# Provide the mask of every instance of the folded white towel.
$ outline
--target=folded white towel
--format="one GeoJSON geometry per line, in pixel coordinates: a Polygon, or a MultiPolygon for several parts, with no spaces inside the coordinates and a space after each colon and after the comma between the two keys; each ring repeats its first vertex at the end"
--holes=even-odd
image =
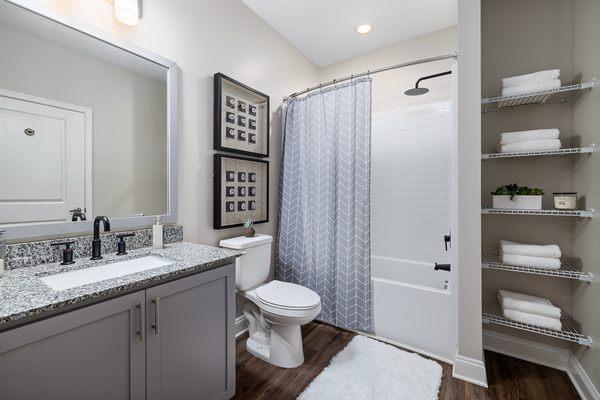
{"type": "Polygon", "coordinates": [[[560,131],[557,129],[540,129],[536,130],[518,131],[501,133],[499,136],[499,145],[503,145],[511,143],[544,140],[559,139],[560,131]]]}
{"type": "Polygon", "coordinates": [[[500,254],[509,254],[531,256],[535,257],[554,258],[559,259],[562,255],[559,245],[539,245],[523,244],[515,242],[500,240],[499,243],[500,254]]]}
{"type": "Polygon", "coordinates": [[[505,78],[502,79],[502,86],[505,88],[517,86],[539,81],[558,79],[560,76],[560,69],[553,69],[549,70],[545,70],[523,75],[505,78]]]}
{"type": "Polygon", "coordinates": [[[508,265],[537,268],[548,269],[560,269],[561,265],[561,261],[559,259],[553,258],[535,257],[531,256],[508,254],[500,254],[500,260],[503,264],[508,265]]]}
{"type": "Polygon", "coordinates": [[[552,150],[556,150],[561,149],[562,145],[559,139],[552,139],[548,140],[538,140],[523,142],[510,143],[496,146],[499,153],[506,153],[524,151],[533,151],[552,150]]]}
{"type": "Polygon", "coordinates": [[[535,296],[514,292],[503,290],[498,290],[498,299],[504,309],[509,309],[554,318],[560,318],[561,314],[561,309],[555,306],[547,299],[535,296]]]}
{"type": "Polygon", "coordinates": [[[510,87],[502,89],[502,96],[508,96],[521,94],[528,93],[532,93],[544,90],[555,89],[561,87],[561,80],[557,79],[542,81],[510,87]]]}
{"type": "Polygon", "coordinates": [[[556,330],[562,330],[562,324],[559,319],[547,317],[539,315],[527,313],[515,310],[509,309],[504,309],[503,312],[504,317],[511,320],[536,326],[556,330]]]}

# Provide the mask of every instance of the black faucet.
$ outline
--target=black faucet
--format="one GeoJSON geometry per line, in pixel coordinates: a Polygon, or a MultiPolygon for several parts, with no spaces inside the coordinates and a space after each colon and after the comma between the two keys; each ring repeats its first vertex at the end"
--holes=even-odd
{"type": "Polygon", "coordinates": [[[110,231],[110,223],[109,219],[105,216],[97,216],[94,221],[94,227],[92,245],[92,255],[91,260],[97,260],[102,258],[101,251],[100,228],[100,222],[103,222],[104,231],[110,231]]]}

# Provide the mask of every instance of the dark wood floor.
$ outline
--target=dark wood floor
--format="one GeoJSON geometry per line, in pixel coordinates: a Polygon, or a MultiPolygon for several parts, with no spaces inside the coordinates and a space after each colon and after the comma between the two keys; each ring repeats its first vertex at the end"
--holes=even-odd
{"type": "MultiPolygon", "coordinates": [[[[302,328],[305,357],[305,362],[301,367],[294,369],[284,369],[275,367],[245,352],[245,337],[240,338],[237,343],[237,381],[236,400],[294,400],[312,380],[326,367],[333,356],[347,345],[355,334],[324,324],[312,322],[302,328]]],[[[453,378],[451,365],[439,362],[443,368],[443,377],[439,400],[537,400],[563,400],[580,399],[564,372],[495,353],[486,351],[485,356],[489,389],[487,389],[453,378]]]]}

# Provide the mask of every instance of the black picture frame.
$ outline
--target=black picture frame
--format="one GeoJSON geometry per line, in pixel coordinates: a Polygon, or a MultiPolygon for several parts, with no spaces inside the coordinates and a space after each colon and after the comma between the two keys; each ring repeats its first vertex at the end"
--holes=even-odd
{"type": "Polygon", "coordinates": [[[213,119],[214,123],[213,146],[215,150],[223,151],[264,158],[269,157],[270,153],[270,100],[269,96],[238,81],[221,73],[215,73],[214,78],[214,94],[213,119]],[[223,87],[224,83],[233,87],[237,87],[240,92],[250,93],[266,103],[266,109],[255,109],[253,113],[250,108],[251,101],[242,95],[235,98],[224,93],[223,87]],[[233,120],[223,123],[223,95],[226,100],[232,99],[231,110],[228,109],[232,116],[241,111],[242,115],[237,115],[233,120]],[[234,138],[231,131],[235,127],[236,133],[234,138]],[[262,145],[263,151],[254,151],[251,149],[260,149],[262,145]],[[232,147],[234,143],[238,147],[232,147]],[[239,143],[243,141],[248,144],[239,143]],[[254,129],[250,128],[253,124],[254,129]]]}
{"type": "Polygon", "coordinates": [[[213,208],[213,228],[218,230],[242,226],[245,219],[263,213],[265,218],[253,218],[254,224],[269,222],[269,161],[265,160],[221,154],[214,154],[213,208]],[[262,178],[258,176],[258,167],[252,172],[233,169],[231,171],[223,170],[223,160],[235,160],[259,166],[266,167],[262,178]],[[227,212],[227,207],[231,207],[229,212],[236,213],[236,223],[223,223],[223,214],[227,212]],[[239,208],[243,206],[238,196],[240,187],[235,184],[240,182],[244,184],[244,197],[247,207],[244,211],[239,208]],[[260,204],[262,196],[263,204],[260,204]],[[262,190],[258,190],[259,185],[262,190]]]}

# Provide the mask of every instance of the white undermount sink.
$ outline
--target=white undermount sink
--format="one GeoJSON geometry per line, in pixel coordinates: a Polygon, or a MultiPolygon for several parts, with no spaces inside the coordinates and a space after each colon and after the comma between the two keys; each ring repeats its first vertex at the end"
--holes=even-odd
{"type": "Polygon", "coordinates": [[[44,283],[53,289],[60,291],[96,282],[107,280],[135,273],[153,269],[169,265],[175,262],[169,259],[158,256],[146,256],[144,257],[92,267],[45,276],[40,278],[44,283]]]}

